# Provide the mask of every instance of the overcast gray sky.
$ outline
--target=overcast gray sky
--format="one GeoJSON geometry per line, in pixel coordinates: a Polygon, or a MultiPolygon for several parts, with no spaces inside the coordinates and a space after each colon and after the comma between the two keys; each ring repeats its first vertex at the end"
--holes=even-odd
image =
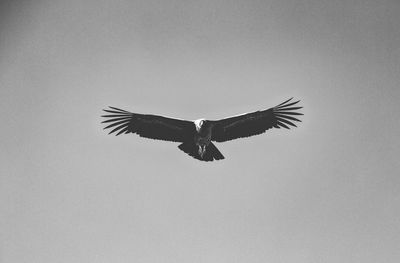
{"type": "Polygon", "coordinates": [[[189,1],[67,0],[9,1],[0,4],[0,106],[2,127],[0,131],[0,262],[7,262],[342,262],[400,262],[400,142],[399,138],[400,60],[400,1],[323,1],[319,0],[229,1],[225,0],[189,1]],[[205,118],[214,119],[274,106],[291,97],[303,100],[303,122],[294,130],[270,130],[264,135],[216,145],[227,159],[211,163],[200,162],[179,151],[177,144],[144,139],[134,135],[108,136],[100,123],[101,110],[109,105],[140,113],[151,113],[189,119],[205,118]]]}

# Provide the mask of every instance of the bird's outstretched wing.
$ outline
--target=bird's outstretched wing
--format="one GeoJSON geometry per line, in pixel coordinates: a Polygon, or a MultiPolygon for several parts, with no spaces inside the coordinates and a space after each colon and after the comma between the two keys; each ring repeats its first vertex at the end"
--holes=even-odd
{"type": "Polygon", "coordinates": [[[295,105],[300,101],[290,102],[292,98],[270,109],[240,115],[211,122],[213,124],[212,141],[222,142],[231,140],[260,134],[271,128],[278,128],[283,127],[289,129],[290,125],[296,127],[294,121],[301,121],[293,116],[295,115],[304,115],[295,111],[302,108],[295,105]]]}
{"type": "Polygon", "coordinates": [[[176,119],[155,115],[141,114],[133,113],[110,106],[109,109],[105,109],[104,111],[111,114],[101,116],[107,119],[102,122],[109,124],[103,129],[111,129],[110,134],[114,133],[117,135],[131,133],[135,133],[142,137],[153,139],[177,142],[184,142],[187,138],[191,131],[195,130],[195,126],[193,122],[184,120],[176,119]]]}

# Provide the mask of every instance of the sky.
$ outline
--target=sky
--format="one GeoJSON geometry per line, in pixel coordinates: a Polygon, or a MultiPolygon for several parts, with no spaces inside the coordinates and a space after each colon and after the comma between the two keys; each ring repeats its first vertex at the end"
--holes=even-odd
{"type": "Polygon", "coordinates": [[[8,1],[0,3],[0,106],[2,127],[0,131],[0,262],[323,262],[381,262],[392,263],[400,261],[400,142],[399,138],[400,60],[400,5],[399,1],[345,0],[254,0],[246,1],[230,0],[185,1],[159,0],[136,1],[120,0],[38,0],[8,1]],[[298,128],[270,130],[263,135],[216,144],[226,159],[215,162],[200,162],[181,152],[175,143],[144,139],[132,134],[115,137],[106,134],[101,123],[102,109],[112,106],[139,113],[158,114],[192,120],[200,118],[216,119],[272,107],[291,97],[301,100],[303,116],[298,128]]]}

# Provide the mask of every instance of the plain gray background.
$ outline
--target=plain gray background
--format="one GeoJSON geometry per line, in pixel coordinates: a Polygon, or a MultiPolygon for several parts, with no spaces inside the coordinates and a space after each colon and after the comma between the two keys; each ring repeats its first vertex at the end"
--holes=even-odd
{"type": "Polygon", "coordinates": [[[66,0],[30,1],[1,1],[0,30],[1,165],[0,170],[0,262],[333,262],[400,262],[400,178],[399,149],[400,2],[363,0],[229,1],[225,0],[191,1],[66,0]],[[177,149],[177,144],[144,139],[134,135],[108,136],[100,123],[101,110],[109,105],[136,112],[158,114],[189,119],[205,118],[216,119],[273,106],[293,96],[303,101],[303,122],[294,130],[272,130],[263,135],[216,145],[227,159],[211,163],[198,162],[177,149]]]}

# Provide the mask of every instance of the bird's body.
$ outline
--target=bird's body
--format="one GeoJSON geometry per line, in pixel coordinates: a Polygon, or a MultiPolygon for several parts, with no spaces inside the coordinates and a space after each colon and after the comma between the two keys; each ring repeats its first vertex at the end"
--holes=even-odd
{"type": "Polygon", "coordinates": [[[194,142],[195,144],[198,148],[198,152],[201,158],[202,157],[203,157],[206,151],[207,147],[211,143],[212,131],[212,124],[208,122],[204,119],[200,119],[195,121],[194,121],[196,128],[196,132],[194,135],[194,142]]]}
{"type": "Polygon", "coordinates": [[[266,110],[253,112],[215,121],[211,120],[201,119],[190,121],[171,118],[155,115],[149,115],[133,113],[112,107],[105,111],[112,114],[101,117],[109,118],[102,123],[110,123],[105,129],[115,127],[110,133],[117,132],[116,135],[124,133],[137,133],[140,137],[177,142],[181,142],[178,148],[196,159],[203,161],[210,161],[224,159],[224,157],[212,142],[222,142],[239,138],[252,136],[263,133],[270,128],[278,128],[283,127],[289,129],[289,126],[296,126],[292,121],[301,121],[293,117],[293,115],[303,115],[294,111],[303,107],[289,107],[298,103],[298,101],[289,103],[291,99],[282,103],[277,106],[266,110]]]}

